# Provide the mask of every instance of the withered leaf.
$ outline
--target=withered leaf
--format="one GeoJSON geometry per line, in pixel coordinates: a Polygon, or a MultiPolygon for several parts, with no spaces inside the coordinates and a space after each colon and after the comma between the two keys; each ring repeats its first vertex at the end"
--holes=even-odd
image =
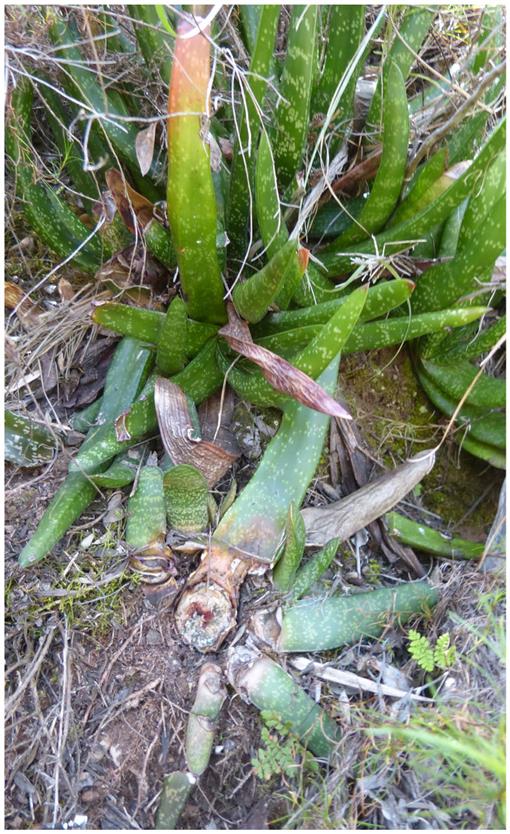
{"type": "MultiPolygon", "coordinates": [[[[435,462],[435,453],[433,449],[421,452],[394,469],[374,479],[346,497],[325,507],[309,507],[303,510],[302,514],[305,524],[308,544],[325,545],[331,538],[338,537],[344,541],[393,508],[431,471],[435,462]]],[[[418,573],[423,571],[417,559],[413,566],[418,573]]]]}
{"type": "Polygon", "coordinates": [[[175,464],[187,463],[194,466],[202,472],[210,486],[214,485],[225,473],[239,456],[239,452],[228,450],[216,443],[202,439],[196,436],[186,396],[178,385],[163,377],[157,377],[154,396],[156,412],[160,431],[165,449],[175,464]]]}
{"type": "MultiPolygon", "coordinates": [[[[352,167],[332,182],[331,187],[335,193],[340,193],[349,194],[353,193],[360,180],[370,180],[374,178],[377,173],[380,163],[382,155],[382,147],[378,146],[375,151],[363,160],[352,167]]],[[[319,206],[331,198],[331,192],[326,191],[319,201],[319,206]]]]}
{"type": "Polygon", "coordinates": [[[283,358],[269,350],[253,342],[248,324],[239,317],[233,305],[229,303],[228,308],[229,323],[219,330],[219,335],[223,336],[231,348],[259,366],[264,377],[270,385],[280,392],[291,397],[311,409],[333,416],[345,419],[352,419],[351,415],[313,379],[283,358]]]}
{"type": "Polygon", "coordinates": [[[21,323],[26,330],[32,327],[37,323],[39,318],[44,311],[39,305],[35,304],[31,300],[25,293],[22,288],[12,282],[6,281],[4,287],[4,305],[9,310],[15,310],[18,317],[21,323]]]}
{"type": "Polygon", "coordinates": [[[135,142],[135,146],[136,154],[142,176],[146,175],[150,169],[152,162],[154,152],[154,148],[157,122],[152,122],[148,127],[138,132],[135,142]]]}
{"type": "Polygon", "coordinates": [[[96,271],[96,281],[103,282],[114,291],[119,290],[135,290],[144,291],[145,296],[148,286],[158,293],[164,291],[167,285],[168,275],[166,268],[144,250],[144,246],[141,242],[138,246],[131,245],[116,253],[96,271]]]}
{"type": "Polygon", "coordinates": [[[70,282],[65,278],[61,278],[58,283],[58,290],[61,301],[65,302],[70,301],[74,298],[75,292],[70,282]]]}
{"type": "Polygon", "coordinates": [[[131,232],[135,232],[135,219],[143,229],[149,223],[153,216],[153,204],[147,199],[132,188],[120,172],[115,169],[110,169],[105,176],[106,181],[121,217],[126,226],[131,232]]]}
{"type": "Polygon", "coordinates": [[[129,411],[125,411],[119,415],[116,419],[114,423],[116,439],[119,442],[127,441],[131,439],[131,435],[128,430],[126,423],[126,419],[129,414],[129,411]]]}
{"type": "Polygon", "coordinates": [[[218,141],[223,155],[228,161],[231,161],[233,157],[233,146],[230,140],[223,137],[219,137],[218,141]]]}

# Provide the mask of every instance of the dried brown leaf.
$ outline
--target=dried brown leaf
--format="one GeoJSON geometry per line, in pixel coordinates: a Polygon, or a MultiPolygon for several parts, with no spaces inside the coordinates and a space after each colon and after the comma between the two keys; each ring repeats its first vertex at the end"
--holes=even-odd
{"type": "Polygon", "coordinates": [[[157,377],[154,398],[160,432],[165,449],[175,464],[185,463],[193,465],[202,472],[210,486],[214,485],[226,472],[238,457],[240,453],[227,450],[215,443],[197,437],[190,414],[186,396],[178,385],[163,377],[157,377]]]}
{"type": "Polygon", "coordinates": [[[166,289],[168,281],[168,273],[165,267],[144,250],[144,246],[141,242],[138,246],[131,244],[115,254],[99,268],[96,274],[96,281],[105,282],[114,292],[119,289],[137,288],[144,289],[150,287],[156,292],[161,292],[166,289]]]}
{"type": "MultiPolygon", "coordinates": [[[[418,454],[393,470],[379,477],[337,502],[322,508],[309,507],[301,512],[305,523],[308,545],[324,545],[334,537],[345,540],[390,510],[404,498],[431,470],[435,462],[435,454],[432,449],[418,454]]],[[[415,569],[418,574],[423,576],[423,569],[416,559],[415,569]]]]}
{"type": "Polygon", "coordinates": [[[304,275],[304,273],[308,266],[310,256],[310,252],[307,248],[299,246],[298,253],[297,252],[300,269],[304,275]]]}
{"type": "Polygon", "coordinates": [[[122,219],[129,231],[135,232],[135,219],[143,229],[153,217],[153,204],[147,199],[132,188],[121,173],[115,169],[110,169],[105,176],[106,181],[122,219]]]}
{"type": "Polygon", "coordinates": [[[58,290],[61,301],[70,301],[75,297],[75,292],[70,282],[65,278],[61,278],[58,283],[58,290]]]}
{"type": "Polygon", "coordinates": [[[16,314],[24,328],[27,329],[37,323],[39,317],[44,311],[37,305],[32,302],[25,294],[22,288],[12,282],[6,281],[4,288],[4,304],[7,309],[12,310],[16,310],[16,314]]]}
{"type": "Polygon", "coordinates": [[[131,439],[131,436],[128,430],[127,431],[126,419],[129,414],[129,411],[124,411],[126,412],[121,413],[114,423],[116,439],[119,442],[127,441],[131,439]]]}
{"type": "Polygon", "coordinates": [[[220,137],[219,138],[218,142],[224,157],[229,161],[231,161],[233,157],[233,146],[231,142],[228,138],[220,137]]]}
{"type": "Polygon", "coordinates": [[[203,439],[215,442],[224,449],[239,456],[240,452],[235,436],[230,428],[234,409],[234,393],[227,385],[225,390],[216,392],[201,404],[198,410],[199,420],[203,439]]]}
{"type": "Polygon", "coordinates": [[[150,169],[153,157],[157,122],[153,122],[146,128],[138,132],[135,142],[135,146],[136,154],[142,176],[146,175],[150,169]]]}
{"type": "Polygon", "coordinates": [[[267,349],[254,343],[247,323],[239,317],[233,305],[229,303],[228,308],[229,323],[219,330],[219,335],[223,336],[231,348],[259,366],[265,379],[278,391],[291,397],[306,406],[314,410],[344,419],[352,419],[351,415],[313,379],[281,357],[267,349]]]}
{"type": "MultiPolygon", "coordinates": [[[[353,194],[360,181],[372,180],[377,173],[380,163],[382,155],[382,147],[377,147],[376,150],[363,160],[352,167],[331,183],[332,190],[336,193],[353,194]]],[[[331,198],[331,192],[326,192],[319,201],[319,206],[326,202],[331,198]]]]}

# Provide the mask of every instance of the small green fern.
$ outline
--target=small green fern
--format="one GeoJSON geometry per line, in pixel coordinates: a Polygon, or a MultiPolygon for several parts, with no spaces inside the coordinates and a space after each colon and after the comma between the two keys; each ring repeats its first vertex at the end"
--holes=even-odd
{"type": "Polygon", "coordinates": [[[289,724],[281,722],[277,715],[270,711],[262,711],[260,714],[264,724],[261,730],[261,741],[263,745],[259,749],[251,762],[257,777],[262,780],[267,781],[273,776],[285,776],[290,778],[294,777],[299,769],[317,772],[318,768],[317,764],[310,752],[305,749],[297,737],[291,732],[289,724]]]}
{"type": "Polygon", "coordinates": [[[408,633],[409,641],[409,652],[420,668],[427,672],[433,672],[434,668],[442,669],[446,669],[452,666],[456,658],[456,650],[454,645],[450,646],[450,635],[446,633],[440,636],[436,642],[435,647],[430,643],[429,639],[415,630],[410,629],[408,633]]]}
{"type": "Polygon", "coordinates": [[[456,659],[456,649],[454,645],[450,646],[450,635],[446,633],[439,637],[434,648],[434,662],[436,667],[440,669],[446,669],[451,667],[454,663],[456,659]]]}
{"type": "Polygon", "coordinates": [[[415,630],[411,629],[408,634],[409,638],[409,652],[413,658],[422,669],[427,672],[432,672],[434,668],[434,651],[429,641],[425,636],[421,635],[415,630]]]}

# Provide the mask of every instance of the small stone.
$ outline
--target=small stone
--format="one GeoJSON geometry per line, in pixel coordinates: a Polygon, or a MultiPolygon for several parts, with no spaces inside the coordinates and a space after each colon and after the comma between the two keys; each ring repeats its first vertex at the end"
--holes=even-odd
{"type": "Polygon", "coordinates": [[[83,550],[87,550],[93,543],[95,538],[95,533],[91,533],[88,535],[82,540],[80,544],[80,548],[83,550]]]}
{"type": "Polygon", "coordinates": [[[162,642],[162,638],[160,634],[157,630],[153,629],[149,629],[146,636],[146,644],[153,646],[160,645],[162,642]]]}
{"type": "Polygon", "coordinates": [[[86,771],[82,771],[79,775],[79,791],[86,788],[90,788],[94,784],[94,780],[91,774],[86,771]]]}
{"type": "Polygon", "coordinates": [[[100,797],[99,791],[92,789],[88,789],[83,791],[81,795],[81,800],[85,803],[91,803],[97,801],[100,797]]]}
{"type": "Polygon", "coordinates": [[[122,763],[124,756],[124,752],[121,746],[113,744],[109,749],[109,753],[116,767],[120,767],[122,763]]]}

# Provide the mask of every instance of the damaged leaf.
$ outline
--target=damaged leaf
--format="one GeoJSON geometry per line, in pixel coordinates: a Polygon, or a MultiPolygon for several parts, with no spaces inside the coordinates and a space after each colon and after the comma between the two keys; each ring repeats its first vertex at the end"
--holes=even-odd
{"type": "MultiPolygon", "coordinates": [[[[430,450],[418,454],[390,472],[381,476],[339,501],[322,508],[309,507],[303,511],[308,544],[325,545],[331,539],[338,536],[342,542],[371,522],[378,518],[401,501],[431,470],[435,461],[435,453],[430,450]]],[[[413,565],[416,575],[423,575],[423,569],[416,558],[413,565]]]]}
{"type": "Polygon", "coordinates": [[[104,175],[109,189],[110,189],[118,211],[122,219],[129,231],[135,234],[135,227],[137,222],[143,229],[153,217],[153,204],[146,198],[133,189],[126,180],[124,176],[116,169],[111,169],[104,175]]]}
{"type": "Polygon", "coordinates": [[[157,122],[152,122],[148,127],[138,132],[135,142],[135,146],[136,154],[142,176],[145,176],[149,171],[151,167],[153,157],[157,122]]]}
{"type": "Polygon", "coordinates": [[[178,385],[162,377],[157,377],[154,398],[159,427],[164,446],[174,464],[191,464],[202,472],[210,486],[214,485],[225,473],[239,456],[238,452],[230,451],[211,441],[202,439],[197,432],[200,427],[193,421],[186,395],[178,385]]]}
{"type": "Polygon", "coordinates": [[[40,306],[33,303],[25,293],[22,288],[12,282],[6,281],[4,287],[4,304],[6,309],[15,311],[23,327],[27,329],[37,323],[40,315],[44,312],[40,306]]]}
{"type": "Polygon", "coordinates": [[[345,419],[352,419],[350,414],[314,380],[281,357],[253,342],[248,325],[239,318],[232,304],[228,304],[229,323],[219,330],[219,335],[223,336],[231,348],[261,367],[263,376],[271,386],[280,392],[289,396],[311,409],[333,416],[345,419]]]}
{"type": "Polygon", "coordinates": [[[48,462],[52,459],[56,448],[56,439],[54,435],[46,426],[31,419],[6,410],[4,414],[4,456],[6,460],[23,467],[35,467],[48,462]]]}

